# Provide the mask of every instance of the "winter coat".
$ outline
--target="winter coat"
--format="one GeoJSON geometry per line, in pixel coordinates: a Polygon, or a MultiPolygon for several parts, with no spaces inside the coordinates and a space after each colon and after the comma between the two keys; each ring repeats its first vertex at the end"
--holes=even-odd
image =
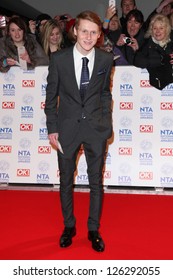
{"type": "MultiPolygon", "coordinates": [[[[49,59],[48,57],[33,35],[28,35],[24,45],[27,51],[31,61],[31,63],[27,63],[27,69],[33,69],[37,66],[41,66],[48,65],[49,63],[49,59]]],[[[4,38],[0,38],[0,71],[2,72],[6,72],[12,67],[8,65],[4,65],[3,60],[7,58],[11,58],[19,62],[18,52],[17,48],[10,37],[2,37],[4,38]]]]}
{"type": "MultiPolygon", "coordinates": [[[[128,62],[129,65],[133,65],[134,58],[136,51],[134,51],[132,47],[129,46],[131,45],[125,44],[122,46],[120,46],[116,45],[117,48],[119,48],[127,62],[128,62]]],[[[137,40],[139,47],[143,44],[144,40],[144,32],[142,27],[139,31],[139,32],[133,37],[137,40]]],[[[125,34],[127,35],[125,36],[130,37],[128,33],[125,34]]]]}
{"type": "Polygon", "coordinates": [[[158,89],[162,89],[167,85],[173,82],[173,65],[170,64],[170,54],[173,53],[173,43],[171,40],[163,47],[153,41],[151,37],[150,38],[145,40],[145,42],[140,49],[136,52],[134,60],[134,64],[136,67],[145,68],[148,70],[149,74],[150,84],[158,89]]]}

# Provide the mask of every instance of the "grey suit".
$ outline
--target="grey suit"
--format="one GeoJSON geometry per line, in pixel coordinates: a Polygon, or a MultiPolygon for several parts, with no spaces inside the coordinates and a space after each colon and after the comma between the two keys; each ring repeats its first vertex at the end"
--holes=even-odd
{"type": "Polygon", "coordinates": [[[73,56],[73,47],[69,47],[52,55],[49,67],[48,82],[47,88],[45,112],[47,117],[47,123],[48,133],[58,133],[60,142],[65,154],[61,154],[58,150],[58,159],[60,171],[60,194],[65,227],[73,227],[75,223],[75,218],[73,212],[73,202],[72,195],[73,175],[76,168],[76,158],[82,143],[85,152],[88,169],[87,168],[90,188],[90,206],[88,222],[88,230],[97,230],[99,227],[99,221],[101,212],[102,200],[102,172],[107,139],[111,137],[112,133],[112,96],[110,90],[110,77],[113,61],[112,55],[96,48],[95,51],[95,59],[93,71],[83,102],[82,101],[76,80],[73,56]]]}

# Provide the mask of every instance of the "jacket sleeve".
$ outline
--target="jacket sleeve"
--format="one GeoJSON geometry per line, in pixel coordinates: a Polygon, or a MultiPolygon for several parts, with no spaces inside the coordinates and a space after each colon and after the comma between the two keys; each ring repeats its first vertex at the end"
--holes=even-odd
{"type": "Polygon", "coordinates": [[[36,66],[45,66],[49,65],[49,58],[46,54],[41,46],[37,41],[36,43],[36,66]]]}
{"type": "Polygon", "coordinates": [[[109,64],[105,78],[103,89],[103,91],[101,95],[102,107],[103,120],[105,118],[107,118],[111,120],[112,116],[112,96],[110,88],[110,83],[111,73],[113,69],[113,56],[109,56],[108,58],[107,56],[107,60],[109,64]]]}
{"type": "Polygon", "coordinates": [[[45,111],[44,109],[47,119],[46,121],[48,130],[48,134],[52,133],[56,133],[58,132],[57,121],[57,117],[58,97],[58,89],[59,83],[58,72],[56,62],[56,58],[54,53],[51,57],[51,58],[49,66],[49,71],[47,79],[48,84],[47,85],[46,92],[45,111]]]}
{"type": "Polygon", "coordinates": [[[156,48],[150,47],[150,44],[147,42],[146,41],[136,53],[134,57],[134,66],[142,68],[154,68],[160,66],[161,66],[162,62],[162,58],[163,59],[160,53],[156,48]]]}
{"type": "Polygon", "coordinates": [[[6,57],[7,59],[6,48],[5,50],[4,39],[2,38],[0,38],[0,72],[5,73],[9,71],[10,67],[10,66],[5,63],[4,64],[6,57]]]}

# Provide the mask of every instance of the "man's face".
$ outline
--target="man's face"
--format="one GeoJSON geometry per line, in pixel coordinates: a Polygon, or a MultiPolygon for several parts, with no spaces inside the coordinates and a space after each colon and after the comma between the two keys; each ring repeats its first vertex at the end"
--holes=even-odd
{"type": "Polygon", "coordinates": [[[133,0],[125,0],[123,1],[122,2],[122,8],[121,6],[122,10],[122,14],[126,16],[128,13],[129,12],[134,9],[136,9],[136,5],[135,7],[134,2],[133,0]]]}
{"type": "Polygon", "coordinates": [[[100,33],[99,26],[96,24],[88,20],[83,19],[79,19],[79,24],[77,28],[75,26],[74,31],[74,33],[77,37],[77,42],[76,46],[79,52],[83,54],[83,55],[87,55],[92,49],[96,44],[99,37],[100,37],[100,33]]]}
{"type": "Polygon", "coordinates": [[[164,8],[163,8],[161,13],[166,16],[169,16],[167,15],[171,14],[171,9],[172,11],[171,6],[171,4],[166,5],[164,8]]]}

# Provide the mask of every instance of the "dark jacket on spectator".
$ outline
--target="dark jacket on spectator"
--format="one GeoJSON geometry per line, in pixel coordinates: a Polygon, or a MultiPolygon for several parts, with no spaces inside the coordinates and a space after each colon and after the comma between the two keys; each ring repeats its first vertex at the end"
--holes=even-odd
{"type": "MultiPolygon", "coordinates": [[[[126,44],[122,46],[117,46],[117,48],[119,48],[124,56],[124,57],[128,62],[129,65],[133,65],[134,55],[135,57],[135,51],[128,45],[126,44]]],[[[134,38],[137,40],[139,47],[140,48],[144,41],[144,32],[143,28],[141,28],[134,38]]],[[[128,33],[126,31],[126,36],[129,37],[130,37],[128,33]]]]}
{"type": "Polygon", "coordinates": [[[171,40],[163,47],[153,41],[151,37],[147,39],[146,38],[145,42],[141,48],[136,52],[134,60],[134,64],[136,67],[145,68],[148,70],[150,77],[150,84],[159,89],[162,89],[167,85],[173,82],[173,65],[170,64],[170,55],[173,51],[173,43],[171,40]]]}

